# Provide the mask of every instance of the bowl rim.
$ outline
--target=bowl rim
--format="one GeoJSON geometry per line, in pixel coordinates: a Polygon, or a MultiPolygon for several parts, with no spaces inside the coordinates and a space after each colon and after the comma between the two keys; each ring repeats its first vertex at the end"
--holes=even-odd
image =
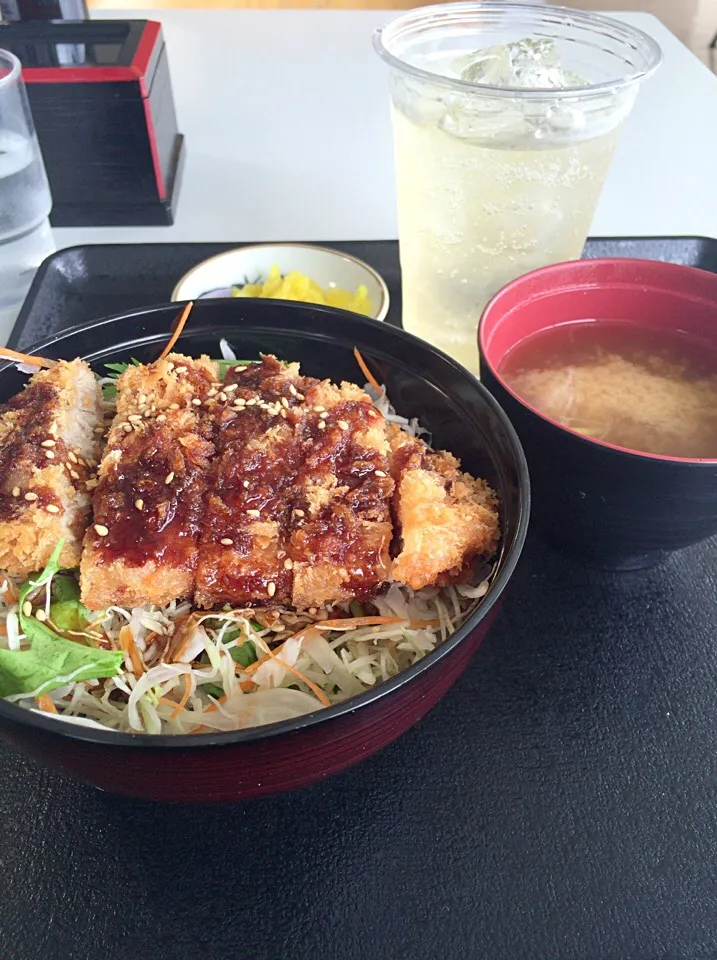
{"type": "MultiPolygon", "coordinates": [[[[717,463],[717,457],[705,458],[683,457],[651,453],[623,446],[581,434],[542,412],[513,389],[498,370],[485,349],[484,332],[484,321],[490,312],[499,311],[505,316],[507,312],[501,306],[501,300],[535,277],[549,277],[554,274],[561,277],[568,273],[576,273],[596,265],[616,265],[623,266],[627,263],[636,268],[658,265],[667,272],[698,275],[704,280],[704,275],[712,276],[717,289],[717,274],[692,266],[642,258],[600,257],[560,262],[535,269],[514,279],[497,291],[486,305],[478,322],[477,335],[480,360],[503,389],[522,407],[557,430],[592,448],[601,447],[627,458],[635,458],[651,462],[697,466],[705,465],[714,467],[717,463]]],[[[552,290],[546,290],[532,299],[538,300],[549,300],[553,295],[563,292],[563,288],[557,286],[552,290]]],[[[585,284],[584,290],[600,288],[601,283],[585,284]]],[[[634,280],[634,287],[644,287],[646,283],[634,280]]],[[[561,324],[552,324],[545,329],[553,329],[561,324]]],[[[620,286],[629,286],[629,282],[621,281],[620,286]]],[[[717,319],[717,300],[714,313],[717,319]]]]}
{"type": "MultiPolygon", "coordinates": [[[[342,718],[374,703],[417,678],[447,656],[483,622],[500,601],[521,555],[527,534],[530,514],[531,492],[527,461],[517,434],[504,410],[484,385],[466,369],[436,347],[392,325],[382,325],[383,336],[418,345],[425,350],[436,354],[450,365],[458,376],[470,378],[481,402],[489,406],[507,435],[515,460],[514,466],[519,497],[513,542],[507,549],[503,543],[497,562],[499,568],[486,595],[471,616],[450,636],[421,660],[389,679],[364,692],[339,703],[293,719],[237,730],[184,735],[128,733],[94,728],[65,722],[27,710],[0,698],[0,717],[22,727],[28,727],[71,740],[120,749],[137,748],[148,750],[191,750],[209,747],[225,747],[264,742],[342,718]]],[[[175,302],[137,309],[68,328],[26,349],[26,353],[41,353],[80,332],[86,332],[121,323],[177,308],[175,302]]],[[[376,335],[375,320],[327,306],[257,298],[258,309],[282,306],[294,311],[309,309],[327,314],[344,314],[356,324],[376,335]]],[[[129,351],[140,340],[144,346],[166,343],[167,334],[142,334],[126,345],[129,351]]],[[[90,361],[125,345],[112,339],[112,344],[85,355],[90,361]]],[[[219,298],[203,301],[203,310],[215,309],[213,305],[237,303],[235,299],[219,298]]],[[[198,336],[213,329],[209,320],[188,332],[198,336]]],[[[0,374],[16,365],[11,360],[0,365],[0,374]]],[[[389,356],[401,364],[400,352],[389,356]]],[[[252,326],[262,326],[259,317],[252,326]]]]}
{"type": "Polygon", "coordinates": [[[170,297],[172,301],[182,302],[188,298],[180,293],[182,286],[208,264],[243,251],[282,247],[301,248],[330,254],[335,257],[353,262],[372,276],[381,291],[381,301],[377,308],[376,315],[369,318],[375,322],[384,320],[388,312],[390,301],[390,294],[387,284],[379,272],[369,264],[350,253],[324,246],[315,244],[294,241],[292,242],[276,242],[250,243],[236,246],[213,255],[196,264],[182,276],[173,289],[170,297]]]}

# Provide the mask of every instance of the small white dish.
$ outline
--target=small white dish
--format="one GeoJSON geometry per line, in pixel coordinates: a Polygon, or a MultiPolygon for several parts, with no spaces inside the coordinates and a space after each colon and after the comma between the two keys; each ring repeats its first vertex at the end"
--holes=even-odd
{"type": "Polygon", "coordinates": [[[372,318],[381,321],[387,316],[390,294],[382,277],[366,263],[348,254],[327,248],[299,243],[257,244],[229,250],[199,263],[183,276],[172,292],[172,301],[194,300],[209,297],[231,297],[231,287],[262,281],[266,278],[272,265],[276,264],[283,275],[295,269],[309,277],[323,288],[337,287],[354,293],[360,285],[366,285],[369,300],[373,308],[372,318]]]}

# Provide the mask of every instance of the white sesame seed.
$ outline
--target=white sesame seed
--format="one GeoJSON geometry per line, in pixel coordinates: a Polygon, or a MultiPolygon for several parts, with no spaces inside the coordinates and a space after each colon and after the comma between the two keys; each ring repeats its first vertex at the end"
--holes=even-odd
{"type": "Polygon", "coordinates": [[[32,615],[32,605],[30,601],[26,600],[23,604],[22,609],[24,616],[29,617],[32,615]]]}
{"type": "Polygon", "coordinates": [[[320,419],[324,420],[328,418],[329,414],[326,412],[322,412],[320,415],[320,419]]]}
{"type": "Polygon", "coordinates": [[[324,412],[325,410],[324,406],[319,405],[313,406],[313,410],[318,413],[324,412]]]}
{"type": "Polygon", "coordinates": [[[178,403],[174,402],[169,405],[169,409],[172,410],[178,410],[180,409],[180,405],[178,403]]]}
{"type": "Polygon", "coordinates": [[[322,420],[318,422],[318,429],[323,430],[327,427],[325,421],[322,420]]]}
{"type": "Polygon", "coordinates": [[[244,398],[239,397],[234,401],[234,405],[237,406],[245,406],[247,402],[244,398]]]}
{"type": "Polygon", "coordinates": [[[58,428],[57,424],[54,422],[50,425],[48,433],[49,432],[51,436],[56,437],[58,432],[58,428]]]}
{"type": "Polygon", "coordinates": [[[244,488],[248,488],[250,485],[250,481],[245,479],[243,482],[243,486],[244,488]]]}
{"type": "Polygon", "coordinates": [[[35,612],[35,616],[38,621],[43,622],[47,620],[47,615],[44,609],[38,608],[35,612]]]}
{"type": "Polygon", "coordinates": [[[285,419],[289,416],[288,415],[286,409],[283,409],[283,408],[279,411],[281,416],[285,419]]]}
{"type": "Polygon", "coordinates": [[[168,485],[171,484],[174,479],[175,475],[173,471],[170,471],[166,477],[164,482],[168,485]]]}
{"type": "Polygon", "coordinates": [[[255,509],[249,509],[246,511],[247,515],[253,518],[259,518],[260,516],[260,511],[255,509]]]}
{"type": "Polygon", "coordinates": [[[174,370],[175,365],[174,362],[170,361],[166,363],[166,368],[169,372],[170,371],[174,370]]]}
{"type": "Polygon", "coordinates": [[[315,617],[318,613],[318,608],[314,607],[310,607],[308,611],[309,615],[310,615],[315,617]]]}
{"type": "Polygon", "coordinates": [[[238,372],[243,372],[248,368],[245,366],[237,366],[233,369],[238,372]]]}
{"type": "Polygon", "coordinates": [[[305,516],[305,511],[301,509],[295,509],[294,512],[295,516],[300,517],[300,518],[305,516]]]}
{"type": "Polygon", "coordinates": [[[167,420],[166,415],[162,414],[161,414],[156,417],[156,422],[161,423],[163,423],[167,420]]]}
{"type": "Polygon", "coordinates": [[[68,458],[72,463],[77,464],[78,460],[76,455],[74,452],[70,451],[68,454],[68,458]]]}
{"type": "Polygon", "coordinates": [[[45,450],[45,457],[48,459],[54,459],[55,455],[55,453],[51,450],[45,450]]]}
{"type": "Polygon", "coordinates": [[[221,545],[229,546],[233,545],[233,540],[230,538],[222,538],[220,541],[221,545]]]}
{"type": "Polygon", "coordinates": [[[142,416],[138,414],[131,414],[133,415],[129,415],[127,419],[131,423],[141,422],[142,420],[142,416]]]}
{"type": "Polygon", "coordinates": [[[95,524],[94,527],[95,532],[100,536],[103,537],[108,535],[109,531],[107,527],[101,524],[95,524]]]}
{"type": "Polygon", "coordinates": [[[187,372],[187,367],[185,366],[180,366],[175,368],[175,374],[179,375],[187,372]]]}
{"type": "Polygon", "coordinates": [[[41,444],[42,447],[49,448],[54,447],[56,444],[55,440],[51,439],[50,439],[43,441],[41,444]]]}
{"type": "Polygon", "coordinates": [[[245,401],[247,406],[251,406],[255,405],[258,401],[257,402],[257,398],[251,398],[245,401]]]}
{"type": "Polygon", "coordinates": [[[45,509],[48,512],[52,514],[60,514],[60,508],[56,505],[52,504],[48,504],[45,509]]]}
{"type": "Polygon", "coordinates": [[[72,479],[79,480],[80,478],[79,474],[73,469],[70,469],[69,472],[72,479]]]}
{"type": "Polygon", "coordinates": [[[20,493],[21,492],[19,487],[15,486],[12,490],[12,496],[15,497],[19,497],[20,493]]]}
{"type": "Polygon", "coordinates": [[[238,388],[238,384],[231,384],[229,385],[224,387],[224,392],[227,393],[233,392],[237,390],[238,388]]]}
{"type": "Polygon", "coordinates": [[[345,431],[349,429],[349,424],[344,420],[338,420],[337,423],[341,430],[345,431]]]}
{"type": "Polygon", "coordinates": [[[276,582],[270,582],[267,586],[267,592],[269,597],[273,597],[276,592],[276,582]]]}
{"type": "Polygon", "coordinates": [[[226,393],[223,391],[218,394],[218,395],[217,399],[221,402],[225,402],[227,401],[227,397],[226,393]]]}
{"type": "Polygon", "coordinates": [[[33,492],[29,492],[24,495],[25,500],[30,502],[38,500],[38,495],[33,492]]]}
{"type": "Polygon", "coordinates": [[[144,393],[140,393],[138,397],[138,402],[141,404],[146,404],[148,398],[147,397],[144,393]]]}
{"type": "Polygon", "coordinates": [[[289,408],[289,402],[287,398],[286,397],[282,397],[280,401],[282,406],[286,409],[289,408]]]}
{"type": "Polygon", "coordinates": [[[296,397],[298,392],[293,384],[289,384],[289,391],[292,396],[296,397]]]}
{"type": "Polygon", "coordinates": [[[143,499],[139,498],[135,500],[134,505],[137,510],[142,511],[143,507],[144,507],[144,503],[143,499]]]}
{"type": "Polygon", "coordinates": [[[132,429],[132,425],[129,423],[123,423],[121,426],[126,433],[131,433],[133,428],[132,429]]]}
{"type": "Polygon", "coordinates": [[[216,396],[218,391],[215,387],[213,387],[208,390],[207,395],[209,398],[216,396]]]}
{"type": "Polygon", "coordinates": [[[375,475],[382,478],[387,476],[386,472],[382,470],[375,470],[375,475]]]}
{"type": "Polygon", "coordinates": [[[293,560],[290,558],[286,558],[284,562],[284,568],[290,571],[293,567],[293,560]]]}

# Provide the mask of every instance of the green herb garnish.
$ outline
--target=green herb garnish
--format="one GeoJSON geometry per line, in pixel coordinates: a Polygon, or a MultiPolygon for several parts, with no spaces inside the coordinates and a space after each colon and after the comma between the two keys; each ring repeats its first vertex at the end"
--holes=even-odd
{"type": "Polygon", "coordinates": [[[0,649],[0,697],[23,695],[39,696],[70,682],[111,677],[120,671],[124,657],[122,653],[84,646],[60,636],[52,629],[32,616],[26,616],[22,609],[29,595],[48,583],[60,569],[59,559],[65,539],[58,543],[44,571],[24,582],[19,593],[19,614],[20,628],[30,642],[30,649],[18,651],[0,649]]]}

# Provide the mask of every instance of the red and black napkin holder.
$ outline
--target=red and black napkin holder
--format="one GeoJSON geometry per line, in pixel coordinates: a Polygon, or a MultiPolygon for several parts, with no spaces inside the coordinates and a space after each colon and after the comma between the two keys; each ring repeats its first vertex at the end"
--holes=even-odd
{"type": "Polygon", "coordinates": [[[100,21],[32,21],[0,25],[0,46],[15,52],[23,66],[23,75],[53,197],[52,226],[100,226],[167,225],[173,223],[183,159],[183,136],[178,132],[166,49],[160,23],[142,20],[100,21]]]}

